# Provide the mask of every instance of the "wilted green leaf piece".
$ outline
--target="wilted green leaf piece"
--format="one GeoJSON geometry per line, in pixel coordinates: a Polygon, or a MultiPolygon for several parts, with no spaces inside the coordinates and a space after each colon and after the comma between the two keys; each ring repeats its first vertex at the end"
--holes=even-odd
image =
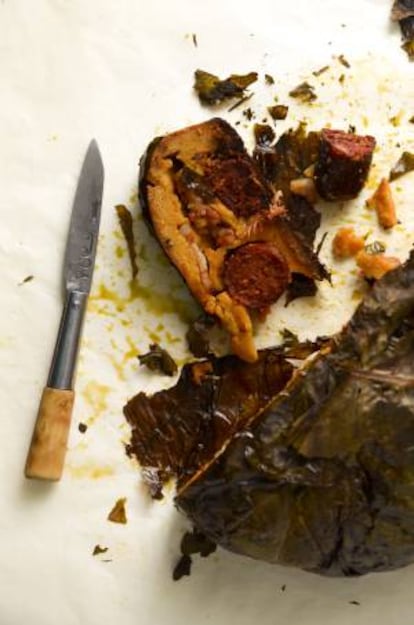
{"type": "Polygon", "coordinates": [[[201,102],[210,105],[218,103],[234,97],[238,97],[244,95],[244,91],[253,83],[257,80],[258,76],[257,72],[251,72],[245,75],[238,75],[234,74],[223,80],[213,74],[199,69],[195,71],[195,78],[194,87],[201,102]]]}
{"type": "Polygon", "coordinates": [[[151,344],[149,352],[138,356],[140,364],[145,366],[152,371],[157,371],[169,376],[175,375],[177,371],[177,365],[173,359],[167,351],[156,344],[151,344]]]}
{"type": "Polygon", "coordinates": [[[305,103],[310,103],[316,100],[317,96],[314,90],[314,87],[307,82],[303,82],[289,92],[290,96],[301,101],[305,103]]]}
{"type": "Polygon", "coordinates": [[[389,177],[390,181],[395,180],[404,175],[414,170],[414,154],[407,151],[404,151],[402,155],[392,169],[389,177]]]}

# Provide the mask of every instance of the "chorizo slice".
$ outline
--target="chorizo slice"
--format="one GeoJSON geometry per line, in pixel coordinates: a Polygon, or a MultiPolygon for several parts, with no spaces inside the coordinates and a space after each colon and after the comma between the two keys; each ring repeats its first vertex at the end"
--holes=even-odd
{"type": "Polygon", "coordinates": [[[291,278],[288,264],[275,245],[268,242],[257,242],[246,244],[232,251],[225,262],[223,279],[228,292],[234,300],[251,309],[263,309],[276,302],[285,290],[291,278]]]}

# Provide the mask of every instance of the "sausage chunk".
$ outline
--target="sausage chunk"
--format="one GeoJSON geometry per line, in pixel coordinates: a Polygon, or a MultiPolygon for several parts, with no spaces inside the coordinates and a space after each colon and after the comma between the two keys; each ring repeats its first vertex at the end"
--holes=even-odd
{"type": "Polygon", "coordinates": [[[315,169],[315,182],[318,192],[322,198],[330,201],[347,200],[355,198],[363,188],[368,175],[376,142],[373,136],[360,136],[338,130],[322,129],[320,136],[318,160],[315,169]]]}
{"type": "Polygon", "coordinates": [[[290,273],[288,264],[275,245],[267,242],[247,243],[233,251],[226,260],[224,270],[224,283],[232,298],[248,308],[255,309],[265,308],[276,302],[285,290],[290,280],[290,273]]]}

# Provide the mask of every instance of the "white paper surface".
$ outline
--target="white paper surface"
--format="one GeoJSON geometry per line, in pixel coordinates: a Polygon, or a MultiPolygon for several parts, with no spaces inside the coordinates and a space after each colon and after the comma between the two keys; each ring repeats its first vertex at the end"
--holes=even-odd
{"type": "MultiPolygon", "coordinates": [[[[414,113],[413,67],[399,47],[399,30],[389,25],[389,0],[297,0],[293,4],[279,0],[231,1],[151,0],[3,0],[0,4],[1,139],[0,336],[0,441],[0,625],[154,624],[299,625],[409,625],[413,618],[413,568],[354,579],[326,579],[299,571],[267,565],[221,551],[194,564],[192,576],[175,583],[170,578],[185,520],[174,510],[171,500],[153,504],[145,494],[136,465],[123,453],[129,430],[122,417],[122,405],[137,390],[160,388],[166,381],[139,370],[135,354],[146,349],[154,333],[181,363],[187,356],[184,338],[186,318],[196,310],[175,272],[165,264],[141,221],[137,222],[141,288],[151,299],[130,297],[128,261],[113,209],[118,202],[134,207],[138,159],[152,136],[209,118],[212,112],[200,106],[192,91],[192,73],[197,67],[222,75],[258,70],[262,75],[250,104],[260,118],[276,94],[285,103],[288,91],[307,78],[320,96],[314,108],[292,103],[287,124],[278,124],[278,132],[306,117],[311,128],[356,126],[358,131],[374,134],[380,140],[369,185],[363,197],[341,209],[326,208],[321,232],[330,231],[322,257],[331,267],[330,240],[338,224],[355,223],[362,232],[387,242],[388,252],[404,259],[414,239],[413,174],[394,185],[401,224],[387,235],[378,229],[374,215],[364,208],[364,200],[404,149],[414,149],[414,126],[407,121],[414,113]],[[60,313],[61,265],[72,200],[84,152],[91,137],[97,138],[104,160],[106,176],[100,244],[77,378],[77,398],[64,479],[51,485],[24,481],[23,468],[40,394],[46,378],[60,313]],[[127,497],[127,526],[111,524],[106,518],[117,498],[127,497]],[[352,67],[347,70],[331,56],[344,53],[352,67]],[[310,73],[329,63],[331,70],[317,78],[310,73]],[[263,85],[264,71],[275,76],[275,86],[263,85]],[[109,548],[105,555],[91,556],[95,544],[109,548]],[[388,119],[401,116],[401,125],[393,128],[388,119]],[[89,425],[86,434],[78,432],[79,421],[89,425]],[[171,313],[159,315],[160,302],[171,313]],[[343,86],[337,81],[341,73],[347,75],[343,86]],[[193,45],[191,33],[197,34],[198,48],[193,45]],[[28,274],[35,279],[18,286],[28,274]]],[[[361,284],[351,262],[334,268],[334,289],[324,283],[317,298],[292,304],[287,310],[278,306],[259,333],[258,344],[267,346],[278,341],[277,327],[287,327],[305,337],[339,330],[357,303],[361,284]]],[[[239,108],[230,113],[222,113],[231,123],[242,119],[239,129],[248,144],[252,137],[239,108]]]]}

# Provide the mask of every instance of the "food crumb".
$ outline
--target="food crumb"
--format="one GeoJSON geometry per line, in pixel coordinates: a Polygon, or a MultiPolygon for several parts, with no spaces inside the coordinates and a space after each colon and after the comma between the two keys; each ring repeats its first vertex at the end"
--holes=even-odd
{"type": "Polygon", "coordinates": [[[367,206],[376,212],[379,224],[385,229],[390,229],[398,223],[396,212],[395,204],[392,196],[391,187],[387,179],[383,178],[375,192],[367,201],[367,206]]]}
{"type": "Polygon", "coordinates": [[[125,506],[127,499],[125,498],[119,498],[112,509],[108,515],[107,519],[114,523],[125,524],[127,523],[127,519],[125,506]]]}
{"type": "Polygon", "coordinates": [[[268,85],[273,85],[275,81],[274,80],[273,76],[269,74],[265,74],[265,83],[268,85]]]}
{"type": "Polygon", "coordinates": [[[88,428],[87,424],[81,422],[78,424],[78,428],[79,432],[84,433],[86,432],[88,428]]]}
{"type": "Polygon", "coordinates": [[[281,591],[284,592],[286,591],[286,584],[283,584],[281,587],[281,591]]]}
{"type": "Polygon", "coordinates": [[[356,261],[358,266],[362,271],[365,277],[369,279],[381,279],[385,274],[399,266],[401,264],[399,259],[394,257],[388,257],[381,253],[377,254],[369,254],[366,250],[361,250],[356,257],[356,261]]]}
{"type": "Polygon", "coordinates": [[[192,41],[195,47],[198,47],[198,43],[197,36],[194,32],[192,35],[192,41]]]}
{"type": "Polygon", "coordinates": [[[287,116],[289,108],[288,106],[284,105],[275,105],[268,107],[268,111],[273,120],[285,120],[287,116]]]}
{"type": "Polygon", "coordinates": [[[349,604],[359,606],[361,605],[360,602],[356,601],[357,600],[355,600],[349,601],[349,604]]]}
{"type": "Polygon", "coordinates": [[[365,241],[361,236],[357,235],[353,228],[354,227],[341,227],[336,233],[332,242],[332,248],[333,254],[336,258],[341,259],[349,258],[355,255],[365,247],[365,241]]]}
{"type": "Polygon", "coordinates": [[[98,543],[94,548],[92,554],[94,556],[102,554],[107,552],[108,551],[108,547],[101,547],[98,543]]]}

